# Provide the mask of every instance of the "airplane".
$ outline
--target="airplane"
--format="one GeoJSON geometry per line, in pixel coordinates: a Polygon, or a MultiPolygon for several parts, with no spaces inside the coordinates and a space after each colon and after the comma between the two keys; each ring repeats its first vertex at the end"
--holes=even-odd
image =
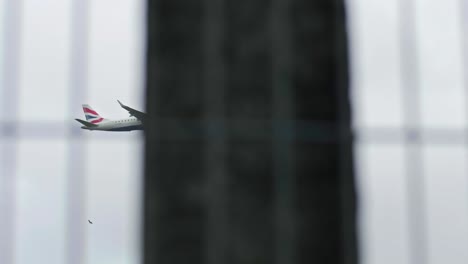
{"type": "Polygon", "coordinates": [[[76,119],[75,120],[82,124],[82,129],[93,131],[125,131],[140,130],[144,130],[144,124],[146,117],[146,113],[144,113],[129,107],[123,104],[118,100],[117,100],[121,107],[129,112],[131,118],[126,119],[114,120],[109,120],[101,116],[93,109],[89,105],[85,104],[82,105],[86,120],[76,119]]]}

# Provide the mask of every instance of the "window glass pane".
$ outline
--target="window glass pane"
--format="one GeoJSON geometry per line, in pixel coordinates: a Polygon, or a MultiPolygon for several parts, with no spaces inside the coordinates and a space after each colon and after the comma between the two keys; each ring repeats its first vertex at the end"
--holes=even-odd
{"type": "Polygon", "coordinates": [[[428,226],[429,254],[430,264],[442,264],[449,263],[454,264],[461,263],[465,263],[468,258],[468,252],[465,247],[468,245],[468,193],[467,168],[466,164],[467,154],[464,146],[433,146],[429,145],[424,149],[427,192],[427,204],[428,210],[427,214],[428,226]]]}
{"type": "Polygon", "coordinates": [[[353,98],[354,126],[399,126],[403,125],[402,112],[402,97],[400,85],[400,52],[398,10],[398,1],[378,1],[354,0],[348,2],[350,35],[349,35],[351,55],[351,78],[353,90],[353,98]]]}
{"type": "Polygon", "coordinates": [[[144,47],[145,13],[143,0],[106,0],[102,1],[90,1],[90,53],[89,58],[90,68],[89,93],[89,103],[96,107],[104,109],[110,118],[125,118],[129,115],[116,103],[117,98],[133,108],[143,110],[143,101],[144,47]]]}
{"type": "Polygon", "coordinates": [[[66,243],[65,234],[65,219],[67,198],[66,193],[66,180],[65,171],[66,161],[65,156],[66,146],[62,140],[20,140],[18,147],[18,157],[16,173],[16,254],[16,264],[42,263],[59,264],[65,263],[65,247],[66,243]]]}
{"type": "Polygon", "coordinates": [[[392,264],[396,263],[403,264],[409,264],[409,256],[407,204],[407,195],[405,173],[404,147],[400,144],[390,145],[366,144],[358,144],[355,151],[357,167],[357,178],[360,201],[360,218],[359,222],[360,236],[360,245],[362,264],[392,264]]]}
{"type": "Polygon", "coordinates": [[[460,1],[417,0],[416,17],[418,34],[419,54],[419,62],[421,82],[422,124],[426,127],[441,127],[465,128],[466,120],[465,114],[466,110],[464,103],[465,94],[463,86],[463,54],[461,48],[462,41],[460,1]]]}
{"type": "Polygon", "coordinates": [[[119,264],[139,263],[140,253],[140,211],[142,163],[141,140],[127,140],[129,133],[121,132],[119,141],[114,140],[96,139],[89,140],[87,146],[87,208],[88,216],[94,225],[89,225],[87,236],[88,240],[88,264],[110,263],[119,264]]]}
{"type": "MultiPolygon", "coordinates": [[[[137,131],[129,132],[83,132],[88,140],[87,160],[87,210],[94,223],[88,231],[88,263],[126,263],[140,263],[140,217],[141,193],[140,186],[142,178],[142,133],[137,131]]],[[[90,1],[89,79],[88,103],[103,116],[113,120],[128,119],[129,113],[120,107],[116,100],[120,100],[128,106],[143,111],[144,36],[144,0],[132,1],[128,0],[112,1],[90,1]]]]}
{"type": "Polygon", "coordinates": [[[45,121],[63,121],[67,115],[67,92],[69,85],[70,34],[71,24],[71,11],[70,0],[57,1],[53,0],[24,0],[22,12],[21,50],[20,73],[20,93],[19,116],[21,120],[33,121],[39,119],[45,121]]]}

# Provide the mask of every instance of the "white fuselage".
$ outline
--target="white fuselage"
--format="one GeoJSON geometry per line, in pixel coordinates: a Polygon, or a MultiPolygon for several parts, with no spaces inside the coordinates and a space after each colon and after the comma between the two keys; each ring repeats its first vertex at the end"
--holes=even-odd
{"type": "Polygon", "coordinates": [[[105,120],[99,123],[96,127],[91,127],[83,126],[80,128],[88,130],[109,131],[125,131],[140,130],[144,130],[143,124],[142,123],[139,119],[133,118],[127,118],[129,119],[113,120],[105,120]]]}

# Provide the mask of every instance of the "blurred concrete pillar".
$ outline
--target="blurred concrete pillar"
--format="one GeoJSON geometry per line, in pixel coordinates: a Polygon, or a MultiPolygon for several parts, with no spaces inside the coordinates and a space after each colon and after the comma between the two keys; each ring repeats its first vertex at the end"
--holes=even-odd
{"type": "Polygon", "coordinates": [[[350,133],[344,5],[342,1],[270,0],[253,1],[247,0],[156,0],[148,2],[147,107],[150,117],[147,127],[145,193],[145,263],[348,263],[356,263],[355,202],[350,133]]]}

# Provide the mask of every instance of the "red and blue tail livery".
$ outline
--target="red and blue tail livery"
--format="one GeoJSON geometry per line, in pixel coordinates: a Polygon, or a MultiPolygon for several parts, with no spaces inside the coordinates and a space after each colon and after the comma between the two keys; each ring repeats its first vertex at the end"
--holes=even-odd
{"type": "Polygon", "coordinates": [[[91,123],[94,124],[98,124],[105,120],[94,110],[88,105],[86,104],[84,104],[82,105],[86,120],[91,123]]]}
{"type": "Polygon", "coordinates": [[[82,105],[84,114],[86,120],[76,119],[75,120],[82,124],[82,129],[90,130],[111,131],[125,131],[140,130],[144,130],[144,121],[146,117],[146,114],[122,104],[120,101],[118,101],[121,107],[129,112],[130,118],[126,119],[114,120],[109,120],[101,116],[93,109],[89,105],[85,104],[82,105]]]}

